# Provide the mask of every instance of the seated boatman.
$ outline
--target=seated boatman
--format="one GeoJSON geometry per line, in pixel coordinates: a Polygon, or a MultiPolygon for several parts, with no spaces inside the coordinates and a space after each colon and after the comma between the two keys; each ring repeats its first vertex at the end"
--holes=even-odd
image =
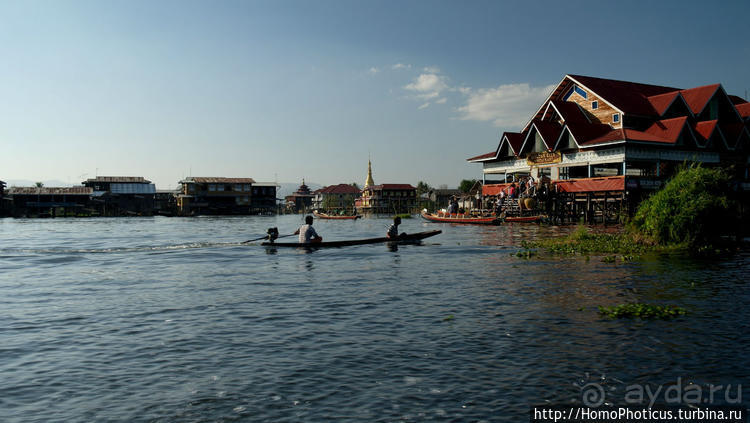
{"type": "Polygon", "coordinates": [[[303,225],[296,231],[293,233],[299,235],[299,243],[303,243],[307,244],[314,243],[318,243],[322,242],[322,238],[316,232],[312,226],[313,222],[313,217],[309,214],[305,219],[305,225],[303,225]]]}
{"type": "Polygon", "coordinates": [[[398,229],[398,225],[402,224],[401,223],[401,218],[397,216],[393,218],[393,223],[389,228],[386,235],[387,238],[391,238],[395,239],[406,235],[406,233],[402,233],[399,235],[398,229]]]}

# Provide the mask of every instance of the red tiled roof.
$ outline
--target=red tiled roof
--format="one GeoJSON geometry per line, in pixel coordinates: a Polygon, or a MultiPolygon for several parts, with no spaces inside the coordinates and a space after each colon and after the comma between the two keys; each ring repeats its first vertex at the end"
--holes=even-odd
{"type": "Polygon", "coordinates": [[[590,192],[613,191],[624,191],[625,185],[625,176],[612,176],[614,177],[591,178],[560,181],[555,182],[560,192],[590,192]]]}
{"type": "Polygon", "coordinates": [[[647,97],[655,96],[675,91],[679,91],[679,88],[652,85],[623,81],[590,77],[578,75],[567,75],[571,78],[592,91],[597,95],[614,106],[622,112],[645,116],[659,115],[647,97]]]}
{"type": "Polygon", "coordinates": [[[680,94],[677,91],[667,93],[648,97],[648,101],[650,102],[652,106],[659,115],[663,115],[670,105],[674,102],[676,97],[680,94]]]}
{"type": "Polygon", "coordinates": [[[347,184],[339,184],[337,185],[327,186],[323,188],[316,190],[315,193],[336,194],[358,194],[361,190],[351,185],[347,184]]]}
{"type": "Polygon", "coordinates": [[[615,132],[619,133],[619,130],[613,130],[608,124],[590,124],[568,123],[567,125],[568,129],[579,144],[582,145],[595,140],[611,132],[615,132]]]}
{"type": "Polygon", "coordinates": [[[719,120],[713,120],[711,121],[707,121],[697,122],[693,127],[694,133],[701,137],[704,142],[710,139],[716,128],[719,120]]]}
{"type": "Polygon", "coordinates": [[[747,100],[735,95],[728,95],[728,96],[733,104],[736,105],[747,103],[747,100]]]}
{"type": "Polygon", "coordinates": [[[740,115],[741,117],[746,118],[750,117],[750,103],[742,103],[744,104],[739,104],[735,105],[735,107],[740,115]]]}
{"type": "Polygon", "coordinates": [[[703,110],[708,102],[720,86],[719,83],[705,86],[682,90],[680,92],[693,113],[697,115],[703,110]]]}
{"type": "Polygon", "coordinates": [[[596,138],[583,142],[579,142],[579,145],[588,147],[609,142],[622,140],[629,141],[637,141],[670,144],[675,144],[683,130],[687,122],[687,117],[677,117],[679,118],[668,119],[657,121],[644,131],[639,131],[631,129],[618,129],[612,130],[596,138]]]}
{"type": "Polygon", "coordinates": [[[579,141],[579,145],[583,147],[587,147],[610,142],[617,141],[622,141],[626,139],[625,134],[623,129],[610,129],[609,131],[597,137],[588,140],[583,142],[579,141]]]}

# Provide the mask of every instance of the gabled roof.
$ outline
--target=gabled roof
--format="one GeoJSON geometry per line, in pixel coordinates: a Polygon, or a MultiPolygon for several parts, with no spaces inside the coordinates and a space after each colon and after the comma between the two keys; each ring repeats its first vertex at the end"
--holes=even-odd
{"type": "Polygon", "coordinates": [[[693,88],[679,91],[692,111],[696,115],[700,114],[711,99],[720,87],[720,84],[714,84],[693,88]]]}
{"type": "Polygon", "coordinates": [[[623,113],[645,116],[659,115],[652,104],[647,98],[672,92],[679,91],[678,88],[636,83],[632,82],[598,78],[579,75],[568,75],[569,78],[583,87],[588,89],[623,113]]]}
{"type": "MultiPolygon", "coordinates": [[[[539,120],[532,121],[531,127],[535,128],[540,135],[545,146],[549,150],[555,145],[562,131],[562,126],[556,123],[539,120]]],[[[518,150],[514,150],[517,156],[523,150],[528,141],[532,133],[531,128],[525,133],[522,144],[518,150]]]]}
{"type": "Polygon", "coordinates": [[[509,143],[509,145],[514,154],[517,155],[520,149],[520,147],[523,141],[522,134],[510,132],[505,132],[502,136],[497,148],[494,152],[487,153],[466,159],[468,162],[480,162],[491,161],[499,158],[499,153],[504,143],[509,143]]]}
{"type": "Polygon", "coordinates": [[[590,123],[589,119],[583,112],[578,104],[574,102],[567,101],[551,100],[550,102],[550,106],[555,108],[560,115],[565,123],[590,123]]]}
{"type": "Polygon", "coordinates": [[[316,190],[315,193],[326,194],[356,194],[361,192],[361,190],[351,185],[347,184],[339,184],[337,185],[327,186],[323,188],[316,190]]]}

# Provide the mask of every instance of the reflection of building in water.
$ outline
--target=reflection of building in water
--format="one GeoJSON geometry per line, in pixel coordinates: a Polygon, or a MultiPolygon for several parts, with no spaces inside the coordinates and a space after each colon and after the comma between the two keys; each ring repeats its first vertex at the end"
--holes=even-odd
{"type": "Polygon", "coordinates": [[[566,75],[520,132],[505,132],[492,152],[467,159],[483,166],[484,196],[494,196],[509,183],[531,176],[538,181],[545,177],[554,182],[561,193],[580,194],[588,202],[592,201],[591,195],[609,193],[609,200],[624,197],[626,192],[636,200],[645,192],[658,188],[684,161],[731,167],[745,192],[749,192],[748,171],[750,148],[750,103],[737,96],[728,95],[720,84],[684,89],[574,75],[566,75]]]}

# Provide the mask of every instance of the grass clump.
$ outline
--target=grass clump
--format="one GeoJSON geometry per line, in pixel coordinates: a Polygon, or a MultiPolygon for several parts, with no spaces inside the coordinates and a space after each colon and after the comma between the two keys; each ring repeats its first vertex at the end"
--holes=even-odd
{"type": "Polygon", "coordinates": [[[400,217],[402,219],[411,219],[413,215],[405,213],[403,214],[398,214],[394,217],[400,217]]]}
{"type": "Polygon", "coordinates": [[[598,313],[603,316],[611,319],[620,318],[660,319],[670,319],[685,315],[688,312],[684,308],[672,305],[657,305],[642,303],[628,303],[615,306],[604,307],[598,306],[598,313]]]}

